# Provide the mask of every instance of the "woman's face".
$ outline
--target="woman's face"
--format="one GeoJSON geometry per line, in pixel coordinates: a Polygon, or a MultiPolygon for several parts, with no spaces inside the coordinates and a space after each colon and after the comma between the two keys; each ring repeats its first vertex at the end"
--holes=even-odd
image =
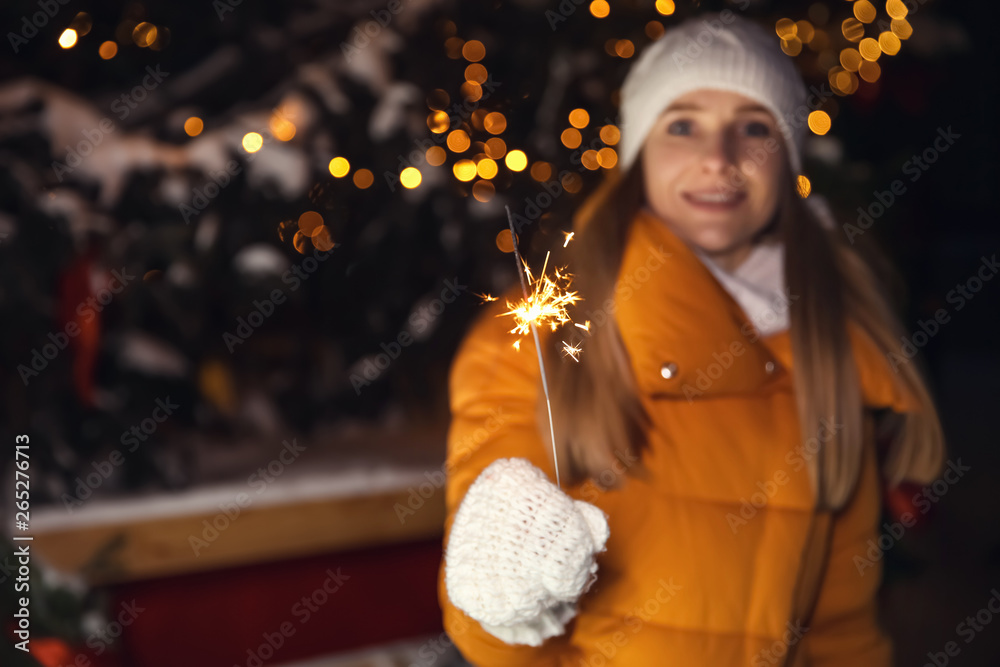
{"type": "Polygon", "coordinates": [[[725,270],[733,271],[751,251],[751,239],[773,219],[786,179],[784,173],[786,161],[783,139],[773,115],[758,103],[742,95],[726,91],[704,89],[690,92],[679,98],[661,114],[646,139],[641,153],[647,206],[683,240],[705,252],[725,270]]]}

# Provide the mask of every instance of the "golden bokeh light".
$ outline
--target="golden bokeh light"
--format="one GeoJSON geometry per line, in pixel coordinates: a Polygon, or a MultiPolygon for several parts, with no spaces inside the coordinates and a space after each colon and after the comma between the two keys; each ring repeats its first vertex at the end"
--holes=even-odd
{"type": "Polygon", "coordinates": [[[350,170],[350,162],[345,158],[340,156],[332,158],[328,165],[328,169],[331,175],[337,178],[341,178],[347,175],[350,170]]]}
{"type": "Polygon", "coordinates": [[[426,122],[431,132],[437,134],[441,134],[448,130],[450,123],[450,119],[447,113],[443,111],[432,111],[427,117],[426,122]]]}
{"type": "Polygon", "coordinates": [[[568,120],[573,127],[582,129],[587,126],[590,120],[589,112],[581,108],[578,108],[573,110],[569,113],[568,120]]]}
{"type": "Polygon", "coordinates": [[[469,136],[463,129],[457,129],[448,134],[446,142],[448,147],[452,152],[459,153],[466,151],[470,147],[471,143],[469,136]]]}
{"type": "Polygon", "coordinates": [[[353,184],[360,189],[366,189],[372,186],[374,182],[374,175],[369,169],[363,168],[356,171],[353,176],[353,184]]]}
{"type": "Polygon", "coordinates": [[[798,37],[793,37],[790,39],[782,39],[780,43],[782,51],[787,55],[795,57],[800,54],[803,46],[798,37]]]}
{"type": "Polygon", "coordinates": [[[657,11],[662,15],[672,15],[676,9],[675,4],[672,0],[656,0],[655,6],[657,11]]]}
{"type": "Polygon", "coordinates": [[[479,40],[470,40],[463,45],[462,50],[462,56],[467,60],[474,63],[482,60],[485,56],[485,46],[479,40]]]}
{"type": "Polygon", "coordinates": [[[810,22],[805,20],[800,20],[795,23],[796,29],[796,36],[802,43],[809,43],[813,38],[815,34],[815,30],[810,22]]]}
{"type": "Polygon", "coordinates": [[[862,62],[858,72],[860,77],[867,82],[872,83],[878,80],[881,74],[881,69],[878,63],[866,60],[862,62]]]}
{"type": "Polygon", "coordinates": [[[853,42],[859,42],[864,36],[864,25],[855,18],[848,18],[843,21],[842,26],[842,33],[847,40],[853,42]]]}
{"type": "Polygon", "coordinates": [[[156,26],[147,22],[140,22],[132,31],[132,39],[135,44],[140,47],[150,47],[156,40],[158,35],[156,26]]]}
{"type": "Polygon", "coordinates": [[[185,120],[183,128],[186,134],[191,137],[197,136],[204,130],[204,123],[199,117],[193,116],[185,120]]]}
{"type": "Polygon", "coordinates": [[[310,244],[310,239],[308,235],[304,234],[300,231],[297,231],[293,238],[293,245],[298,252],[304,255],[308,251],[310,244]]]}
{"type": "Polygon", "coordinates": [[[497,234],[495,241],[497,248],[502,252],[507,254],[512,253],[514,249],[514,245],[510,229],[505,229],[497,234]]]}
{"type": "Polygon", "coordinates": [[[858,49],[862,57],[866,60],[875,62],[879,58],[882,52],[878,41],[869,37],[863,39],[859,44],[858,49]]]}
{"type": "Polygon", "coordinates": [[[490,181],[480,180],[473,184],[472,191],[473,197],[478,201],[484,203],[489,202],[495,196],[495,187],[490,181]]]}
{"type": "Polygon", "coordinates": [[[508,169],[512,171],[519,172],[523,170],[527,167],[528,162],[526,154],[520,150],[512,150],[507,153],[505,157],[505,163],[508,169]]]}
{"type": "Polygon", "coordinates": [[[460,86],[460,91],[464,98],[473,102],[478,101],[482,96],[482,87],[477,83],[473,81],[466,81],[460,86]]]}
{"type": "Polygon", "coordinates": [[[433,146],[428,148],[425,154],[426,161],[432,166],[441,166],[446,160],[447,154],[444,148],[437,146],[433,146]]]}
{"type": "Polygon", "coordinates": [[[453,166],[453,172],[456,178],[461,181],[466,182],[470,181],[477,176],[477,166],[472,160],[466,159],[460,159],[453,166]]]}
{"type": "Polygon", "coordinates": [[[310,237],[314,236],[318,230],[324,226],[324,220],[321,214],[315,211],[310,211],[303,212],[298,219],[298,227],[302,233],[310,237]]]}
{"type": "Polygon", "coordinates": [[[832,122],[830,117],[825,111],[819,110],[815,110],[810,113],[808,117],[808,126],[813,133],[817,135],[824,135],[832,128],[832,122]]]}
{"type": "Polygon", "coordinates": [[[581,133],[576,128],[566,128],[561,134],[560,139],[564,146],[571,149],[574,149],[580,146],[582,139],[581,133]]]}
{"type": "Polygon", "coordinates": [[[400,174],[400,182],[406,189],[415,189],[422,183],[422,175],[420,171],[414,167],[406,167],[400,174]]]}
{"type": "Polygon", "coordinates": [[[908,10],[905,4],[902,0],[888,0],[886,3],[886,10],[889,16],[894,19],[903,19],[908,15],[908,10]]]}
{"type": "Polygon", "coordinates": [[[583,182],[581,176],[575,173],[568,173],[563,176],[561,180],[564,189],[572,194],[579,192],[582,188],[583,182]]]}
{"type": "Polygon", "coordinates": [[[486,68],[482,65],[477,63],[474,63],[467,66],[465,70],[465,79],[481,84],[487,80],[488,76],[486,68]]]}
{"type": "Polygon", "coordinates": [[[600,166],[606,169],[612,169],[617,163],[618,158],[615,150],[609,147],[605,147],[600,149],[597,153],[600,166]]]}
{"type": "Polygon", "coordinates": [[[530,171],[530,174],[533,179],[540,182],[545,182],[551,180],[553,173],[553,169],[551,165],[544,161],[539,161],[532,164],[530,171]]]}
{"type": "Polygon", "coordinates": [[[903,19],[893,19],[891,22],[891,29],[894,34],[898,36],[901,40],[905,40],[912,36],[913,31],[912,27],[904,17],[903,19]]]}
{"type": "Polygon", "coordinates": [[[614,125],[605,125],[600,130],[599,134],[602,141],[606,144],[610,146],[617,144],[620,139],[620,130],[614,125]]]}
{"type": "Polygon", "coordinates": [[[498,167],[496,161],[487,157],[479,160],[477,163],[477,173],[481,178],[489,180],[496,176],[498,172],[498,167]]]}
{"type": "Polygon", "coordinates": [[[258,132],[248,132],[242,139],[242,147],[249,153],[254,153],[260,150],[263,144],[263,138],[258,132]]]}
{"type": "Polygon", "coordinates": [[[856,18],[863,23],[871,23],[876,17],[876,9],[869,0],[856,0],[853,5],[853,11],[856,18]]]}
{"type": "Polygon", "coordinates": [[[783,40],[791,39],[796,36],[797,27],[794,21],[788,18],[782,18],[777,21],[775,25],[775,29],[778,37],[783,40]]]}
{"type": "Polygon", "coordinates": [[[592,149],[587,149],[581,156],[581,164],[587,169],[593,171],[600,168],[597,151],[592,149]]]}
{"type": "Polygon", "coordinates": [[[665,28],[661,22],[653,20],[647,23],[644,30],[647,37],[654,41],[660,38],[665,33],[665,28]]]}
{"type": "Polygon", "coordinates": [[[615,54],[622,58],[629,58],[633,56],[635,52],[635,48],[633,42],[627,39],[620,39],[615,44],[615,54]]]}
{"type": "Polygon", "coordinates": [[[325,224],[317,229],[315,233],[312,235],[311,240],[316,249],[325,252],[332,250],[335,245],[332,239],[331,233],[329,229],[325,224]]]}
{"type": "Polygon", "coordinates": [[[855,48],[846,48],[841,51],[839,60],[842,67],[848,71],[857,71],[858,68],[863,60],[861,54],[855,48]]]}
{"type": "Polygon", "coordinates": [[[484,129],[491,134],[497,135],[502,133],[506,128],[506,118],[501,112],[491,112],[486,115],[484,119],[484,129]]]}
{"type": "Polygon", "coordinates": [[[592,15],[597,18],[606,18],[609,14],[610,10],[610,6],[606,0],[594,0],[590,3],[589,10],[592,15]]]}
{"type": "Polygon", "coordinates": [[[811,192],[811,184],[808,178],[804,175],[797,175],[796,184],[796,188],[800,197],[805,198],[809,196],[811,192]]]}
{"type": "Polygon", "coordinates": [[[118,46],[116,42],[108,40],[101,44],[98,50],[99,55],[102,59],[107,60],[114,58],[118,51],[118,46]]]}
{"type": "Polygon", "coordinates": [[[84,36],[88,34],[92,27],[92,20],[89,14],[85,12],[78,12],[71,22],[69,27],[75,30],[80,37],[84,36]]]}
{"type": "Polygon", "coordinates": [[[503,139],[496,137],[492,137],[485,142],[485,153],[491,158],[497,160],[503,158],[506,152],[506,145],[503,139]]]}
{"type": "Polygon", "coordinates": [[[65,49],[69,49],[76,45],[77,41],[77,33],[74,29],[67,28],[59,35],[58,42],[61,48],[65,49]]]}
{"type": "Polygon", "coordinates": [[[278,114],[273,114],[269,120],[269,129],[274,137],[283,142],[291,140],[295,136],[296,130],[295,125],[286,118],[278,114]]]}
{"type": "Polygon", "coordinates": [[[885,31],[880,34],[878,40],[879,46],[883,53],[891,56],[898,54],[901,47],[901,43],[899,37],[890,31],[885,31]]]}

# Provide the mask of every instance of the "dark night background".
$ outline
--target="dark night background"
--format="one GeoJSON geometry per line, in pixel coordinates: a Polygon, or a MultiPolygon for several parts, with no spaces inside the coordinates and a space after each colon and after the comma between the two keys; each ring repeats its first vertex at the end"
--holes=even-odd
{"type": "MultiPolygon", "coordinates": [[[[403,0],[402,9],[348,67],[341,49],[385,2],[348,1],[134,2],[69,1],[16,51],[10,39],[39,8],[38,0],[8,0],[0,6],[0,362],[3,371],[0,434],[9,443],[18,432],[32,435],[32,504],[54,506],[129,427],[147,417],[156,398],[168,395],[181,407],[98,492],[106,499],[180,493],[226,478],[289,434],[340,433],[345,424],[377,441],[409,434],[431,462],[444,455],[448,362],[481,303],[474,293],[498,293],[516,281],[511,256],[498,251],[495,238],[506,226],[504,203],[519,211],[542,190],[538,178],[500,166],[490,201],[481,203],[452,173],[455,152],[440,169],[418,164],[424,181],[412,191],[390,183],[411,151],[434,137],[425,120],[441,90],[460,103],[468,61],[445,43],[450,37],[483,42],[485,68],[499,84],[477,107],[504,115],[506,148],[583,176],[521,235],[529,258],[560,245],[572,213],[599,181],[603,169],[579,171],[559,137],[575,107],[590,112],[584,143],[617,114],[615,93],[633,59],[608,54],[607,40],[630,39],[637,51],[650,42],[646,22],[658,20],[667,27],[694,13],[731,7],[772,26],[779,18],[805,19],[826,14],[833,53],[849,45],[837,29],[851,9],[846,2],[679,2],[674,16],[658,15],[652,1],[611,2],[610,16],[597,20],[584,2],[552,27],[545,11],[559,12],[559,3],[403,0]],[[125,267],[138,277],[102,311],[90,342],[76,341],[25,386],[18,370],[65,322],[89,273],[125,267]],[[232,354],[221,336],[282,283],[281,274],[313,253],[295,223],[306,210],[320,213],[336,248],[232,354]],[[124,156],[96,170],[97,156],[60,180],[52,165],[84,136],[66,120],[103,117],[116,123],[104,139],[124,156]],[[356,391],[358,375],[444,288],[450,279],[469,289],[425,325],[386,370],[356,391]],[[269,111],[288,103],[302,113],[291,141],[269,140],[250,160],[238,137],[267,127],[269,111]],[[182,205],[209,183],[208,154],[239,163],[239,172],[188,225],[182,205]],[[170,73],[121,119],[113,103],[145,78],[147,67],[170,73]],[[326,170],[334,155],[373,172],[374,184],[364,189],[326,170]],[[135,45],[128,26],[145,21],[160,28],[154,49],[135,45]],[[93,24],[71,49],[56,41],[83,11],[93,24]],[[191,115],[204,120],[204,134],[191,139],[182,126],[191,115]],[[102,60],[97,47],[107,40],[119,42],[117,56],[102,60]]],[[[984,605],[1000,581],[1000,530],[994,481],[1000,468],[994,413],[1000,402],[1000,353],[996,344],[999,282],[990,281],[958,310],[947,295],[1000,249],[994,200],[998,176],[996,19],[989,4],[910,0],[912,32],[898,55],[880,57],[881,77],[831,101],[832,130],[807,154],[805,173],[846,224],[900,178],[907,188],[865,234],[893,260],[901,275],[899,310],[910,332],[945,307],[952,317],[920,350],[948,437],[949,456],[973,468],[885,557],[884,614],[901,665],[921,664],[948,641],[960,641],[956,665],[1000,665],[1000,622],[966,646],[955,626],[984,605]],[[932,145],[940,129],[960,136],[915,182],[903,164],[932,145]]],[[[87,635],[79,619],[117,596],[115,587],[64,586],[45,580],[52,606],[34,630],[77,644],[87,635]]],[[[806,47],[796,59],[811,85],[826,80],[821,56],[806,47]]],[[[5,507],[13,475],[13,448],[3,447],[5,507]]],[[[125,634],[122,664],[142,664],[125,634]]],[[[325,444],[333,461],[348,451],[335,439],[325,444]]],[[[396,456],[389,445],[370,449],[373,458],[396,456]]],[[[494,136],[473,123],[473,142],[494,136]]],[[[7,579],[0,605],[11,606],[7,579]]]]}

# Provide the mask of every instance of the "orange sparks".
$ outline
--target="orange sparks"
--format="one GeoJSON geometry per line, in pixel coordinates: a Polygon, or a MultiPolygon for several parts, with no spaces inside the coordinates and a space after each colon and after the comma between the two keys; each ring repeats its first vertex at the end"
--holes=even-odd
{"type": "Polygon", "coordinates": [[[562,340],[563,346],[563,356],[567,356],[571,357],[575,361],[579,362],[579,356],[583,349],[578,345],[572,345],[562,340]]]}
{"type": "Polygon", "coordinates": [[[554,331],[561,325],[571,321],[566,308],[580,300],[576,292],[569,291],[572,276],[555,269],[553,279],[545,275],[549,256],[548,253],[539,280],[533,279],[528,266],[524,264],[524,270],[528,280],[531,292],[527,297],[520,300],[517,304],[513,304],[508,300],[506,305],[509,310],[501,314],[514,316],[515,326],[510,332],[519,335],[528,335],[533,324],[537,326],[547,325],[554,331]]]}
{"type": "Polygon", "coordinates": [[[565,240],[563,245],[564,249],[573,238],[575,234],[575,232],[563,232],[565,236],[565,240]]]}
{"type": "Polygon", "coordinates": [[[591,323],[588,319],[584,324],[574,323],[576,327],[578,327],[588,332],[590,331],[590,327],[591,323]]]}
{"type": "Polygon", "coordinates": [[[490,302],[497,301],[498,297],[491,296],[490,294],[478,294],[474,293],[474,295],[480,298],[485,302],[490,302]]]}

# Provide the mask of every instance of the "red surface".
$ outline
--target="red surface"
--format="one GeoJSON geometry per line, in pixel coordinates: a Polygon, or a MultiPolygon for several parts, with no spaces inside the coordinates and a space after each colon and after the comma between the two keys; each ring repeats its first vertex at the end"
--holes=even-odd
{"type": "Polygon", "coordinates": [[[121,636],[119,661],[126,667],[249,667],[300,659],[441,631],[441,613],[437,602],[436,581],[441,554],[441,539],[348,552],[121,585],[113,588],[112,618],[134,600],[136,612],[121,636]],[[324,582],[331,590],[337,585],[327,572],[338,573],[342,575],[341,587],[331,594],[323,590],[324,582]],[[313,609],[302,603],[312,597],[313,609]]]}

